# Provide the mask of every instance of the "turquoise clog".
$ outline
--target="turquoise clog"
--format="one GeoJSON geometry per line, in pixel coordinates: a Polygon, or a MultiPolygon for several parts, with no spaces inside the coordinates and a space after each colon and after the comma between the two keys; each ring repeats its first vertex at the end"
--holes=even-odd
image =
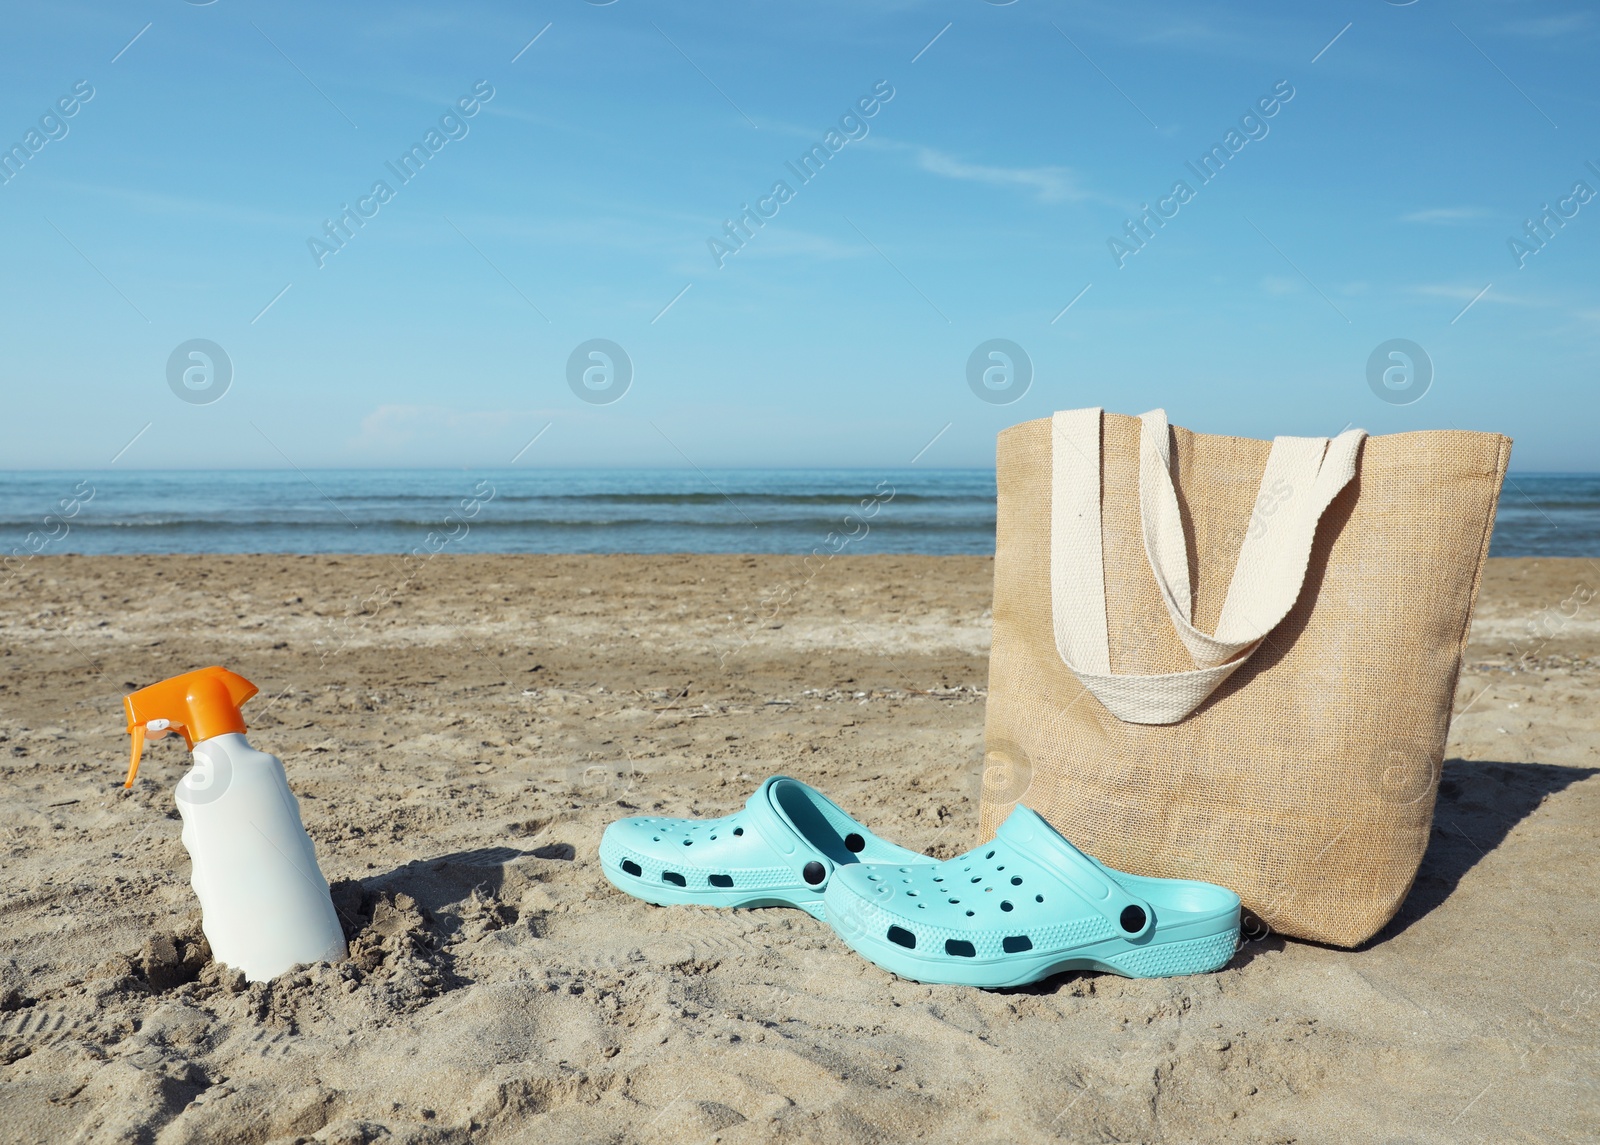
{"type": "Polygon", "coordinates": [[[829,882],[825,897],[827,919],[843,940],[867,959],[898,976],[920,982],[997,988],[1022,985],[1068,969],[1091,969],[1137,978],[1210,972],[1227,965],[1236,950],[1240,924],[1240,898],[1223,887],[1196,881],[1136,877],[1109,869],[1074,847],[1033,811],[1018,804],[990,842],[946,862],[914,864],[859,864],[839,869],[829,882]]]}
{"type": "Polygon", "coordinates": [[[932,858],[880,840],[816,789],[791,778],[774,775],[758,788],[741,812],[715,819],[636,817],[615,821],[606,828],[599,851],[603,870],[610,882],[622,891],[657,905],[699,905],[738,908],[792,906],[824,919],[823,895],[836,871],[866,863],[885,863],[908,867],[933,863],[932,858]]]}

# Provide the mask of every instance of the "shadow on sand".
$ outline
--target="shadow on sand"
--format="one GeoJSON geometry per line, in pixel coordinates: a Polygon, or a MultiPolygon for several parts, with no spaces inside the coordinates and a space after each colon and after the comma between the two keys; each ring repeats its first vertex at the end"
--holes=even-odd
{"type": "Polygon", "coordinates": [[[1600,769],[1539,764],[1450,759],[1444,762],[1430,840],[1412,890],[1396,916],[1366,945],[1371,946],[1396,937],[1445,902],[1468,871],[1485,859],[1523,819],[1548,798],[1599,773],[1600,769]]]}
{"type": "Polygon", "coordinates": [[[407,893],[427,910],[438,912],[460,901],[475,889],[490,895],[496,894],[503,886],[507,865],[523,857],[551,860],[573,860],[575,849],[567,843],[552,843],[526,850],[508,846],[492,846],[416,860],[381,874],[372,875],[360,880],[368,889],[407,893]]]}
{"type": "MultiPolygon", "coordinates": [[[[1395,918],[1360,949],[1366,949],[1394,938],[1444,903],[1469,871],[1490,854],[1516,826],[1548,798],[1599,773],[1600,769],[1539,764],[1452,759],[1444,762],[1430,840],[1411,891],[1395,918]]],[[[1247,912],[1242,943],[1228,968],[1239,969],[1261,956],[1283,951],[1287,941],[1247,912]]],[[[1023,994],[1052,994],[1078,979],[1093,977],[1093,972],[1075,970],[1005,992],[1023,994]]]]}

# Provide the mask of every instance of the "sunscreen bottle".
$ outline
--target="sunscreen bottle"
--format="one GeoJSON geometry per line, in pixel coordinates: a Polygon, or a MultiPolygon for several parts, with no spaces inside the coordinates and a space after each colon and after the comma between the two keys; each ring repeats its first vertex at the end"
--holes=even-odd
{"type": "Polygon", "coordinates": [[[181,838],[192,860],[191,884],[203,908],[202,926],[216,960],[243,971],[249,981],[268,981],[296,964],[345,958],[348,949],[327,886],[278,757],[255,750],[245,738],[246,725],[238,708],[259,690],[244,678],[218,665],[176,676],[127,695],[123,701],[133,749],[125,787],[133,787],[145,739],[180,733],[193,754],[193,767],[179,783],[174,797],[184,824],[181,838]]]}

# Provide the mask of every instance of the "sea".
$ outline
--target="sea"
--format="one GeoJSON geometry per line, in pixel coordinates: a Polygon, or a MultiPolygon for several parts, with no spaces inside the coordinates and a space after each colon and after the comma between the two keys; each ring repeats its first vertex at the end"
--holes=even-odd
{"type": "MultiPolygon", "coordinates": [[[[9,562],[29,553],[389,553],[412,552],[537,553],[844,553],[991,554],[995,544],[995,481],[993,469],[789,469],[291,470],[0,471],[0,556],[9,562]]],[[[1511,473],[1504,485],[1490,555],[1600,557],[1600,474],[1511,473]]]]}

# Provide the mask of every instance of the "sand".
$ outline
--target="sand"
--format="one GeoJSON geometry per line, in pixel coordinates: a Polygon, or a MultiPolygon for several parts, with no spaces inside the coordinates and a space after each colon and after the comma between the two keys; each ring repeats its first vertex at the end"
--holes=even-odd
{"type": "Polygon", "coordinates": [[[991,566],[984,558],[840,557],[805,571],[792,559],[730,557],[440,557],[419,566],[384,557],[37,557],[1,598],[0,754],[6,777],[0,874],[0,1141],[456,1142],[947,1141],[1547,1142],[1600,1140],[1600,732],[1595,722],[1600,640],[1600,561],[1492,561],[1457,706],[1431,847],[1401,916],[1360,952],[1264,937],[1246,943],[1225,971],[1202,977],[1138,981],[1079,973],[1008,993],[914,985],[867,965],[804,913],[652,908],[604,882],[594,852],[606,822],[631,813],[711,816],[737,809],[760,779],[778,770],[820,785],[892,839],[945,856],[976,843],[991,566]],[[137,789],[119,790],[126,749],[120,699],[127,690],[218,661],[262,686],[247,710],[254,744],[283,757],[352,940],[352,958],[255,985],[208,959],[171,795],[187,758],[173,740],[152,745],[137,789]]]}

